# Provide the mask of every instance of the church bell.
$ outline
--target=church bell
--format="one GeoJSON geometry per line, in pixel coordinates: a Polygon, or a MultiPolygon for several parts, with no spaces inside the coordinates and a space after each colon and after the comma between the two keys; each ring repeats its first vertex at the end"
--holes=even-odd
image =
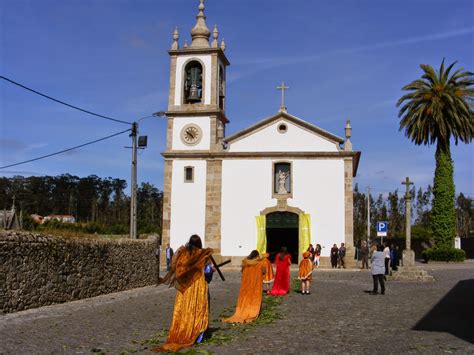
{"type": "Polygon", "coordinates": [[[194,67],[190,69],[189,78],[188,76],[189,82],[189,93],[187,99],[188,102],[193,103],[201,101],[201,99],[199,93],[199,89],[201,85],[200,80],[200,72],[199,68],[195,67],[194,67]]]}

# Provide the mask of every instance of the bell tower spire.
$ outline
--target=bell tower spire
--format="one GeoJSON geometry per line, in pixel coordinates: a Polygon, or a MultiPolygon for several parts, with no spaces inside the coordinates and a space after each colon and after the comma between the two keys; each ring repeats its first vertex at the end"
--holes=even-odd
{"type": "Polygon", "coordinates": [[[204,14],[204,0],[200,0],[199,9],[198,15],[196,17],[197,21],[196,24],[191,31],[191,35],[192,39],[191,48],[209,48],[209,38],[211,33],[205,22],[206,18],[204,14]]]}

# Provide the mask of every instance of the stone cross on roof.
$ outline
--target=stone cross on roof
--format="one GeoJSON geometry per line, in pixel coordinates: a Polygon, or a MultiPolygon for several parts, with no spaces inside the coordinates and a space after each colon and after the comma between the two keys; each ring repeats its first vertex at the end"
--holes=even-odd
{"type": "Polygon", "coordinates": [[[287,111],[287,109],[284,102],[284,91],[290,87],[286,86],[282,80],[281,86],[277,86],[277,90],[281,90],[282,91],[281,102],[280,111],[285,112],[287,111]]]}

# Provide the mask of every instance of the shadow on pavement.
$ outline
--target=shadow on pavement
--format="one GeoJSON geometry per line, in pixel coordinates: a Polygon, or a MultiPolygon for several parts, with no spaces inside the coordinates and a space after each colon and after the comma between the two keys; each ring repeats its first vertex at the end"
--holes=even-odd
{"type": "Polygon", "coordinates": [[[474,333],[473,329],[474,321],[474,279],[460,281],[449,291],[443,299],[432,308],[430,312],[421,319],[413,328],[413,330],[422,331],[447,332],[457,337],[469,342],[474,343],[474,333]]]}

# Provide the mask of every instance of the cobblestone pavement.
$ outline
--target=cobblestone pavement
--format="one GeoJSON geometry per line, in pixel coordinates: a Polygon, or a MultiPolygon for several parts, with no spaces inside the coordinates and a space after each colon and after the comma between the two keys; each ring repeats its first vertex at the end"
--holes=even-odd
{"type": "MultiPolygon", "coordinates": [[[[284,298],[277,311],[283,316],[272,323],[253,326],[231,326],[218,321],[220,317],[233,311],[240,284],[240,273],[236,270],[224,269],[227,279],[224,283],[216,278],[211,284],[211,340],[194,348],[190,351],[224,354],[273,352],[285,353],[474,353],[474,261],[460,265],[448,264],[429,264],[424,267],[438,280],[433,283],[388,282],[386,294],[373,296],[363,291],[371,290],[371,276],[367,270],[315,270],[311,296],[293,292],[284,298]]],[[[114,354],[138,352],[147,354],[155,342],[162,342],[171,319],[175,291],[162,286],[152,286],[68,303],[44,307],[0,316],[0,354],[89,354],[95,352],[114,354]]]]}

